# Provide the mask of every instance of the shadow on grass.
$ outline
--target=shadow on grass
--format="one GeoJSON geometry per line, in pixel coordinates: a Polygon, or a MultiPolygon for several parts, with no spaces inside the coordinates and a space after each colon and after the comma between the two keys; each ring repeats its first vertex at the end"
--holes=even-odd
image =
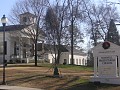
{"type": "MultiPolygon", "coordinates": [[[[103,84],[95,85],[94,83],[86,82],[88,83],[83,83],[74,85],[63,90],[94,90],[105,89],[109,90],[106,88],[115,87],[119,86],[120,85],[115,85],[107,84],[103,84]]],[[[61,88],[61,90],[62,90],[62,89],[61,88]]]]}
{"type": "Polygon", "coordinates": [[[79,84],[71,85],[69,85],[75,82],[79,79],[79,76],[75,76],[75,77],[66,82],[61,84],[56,84],[60,81],[58,81],[54,83],[53,84],[53,85],[46,86],[44,89],[47,90],[52,90],[52,88],[57,87],[53,90],[98,90],[96,89],[100,86],[97,86],[92,83],[87,82],[79,84]]]}
{"type": "Polygon", "coordinates": [[[79,84],[77,84],[72,86],[65,89],[63,90],[97,90],[97,86],[93,85],[95,84],[85,83],[81,84],[83,83],[79,84]]]}
{"type": "MultiPolygon", "coordinates": [[[[24,83],[31,82],[34,84],[32,85],[36,85],[33,83],[37,83],[32,81],[36,80],[40,80],[38,81],[42,82],[47,86],[42,85],[45,87],[42,87],[43,89],[48,90],[95,90],[104,89],[110,87],[108,88],[113,87],[119,86],[117,85],[103,84],[99,84],[97,85],[93,83],[89,83],[88,81],[86,82],[74,84],[74,82],[75,82],[81,78],[79,76],[75,76],[69,79],[70,80],[65,79],[71,77],[69,76],[68,76],[60,78],[55,78],[51,76],[42,75],[38,74],[38,75],[29,76],[21,78],[17,78],[12,80],[7,81],[7,84],[10,85],[19,85],[24,83]],[[48,82],[44,81],[46,82],[43,81],[45,80],[48,80],[47,81],[48,82]],[[51,79],[52,79],[52,81],[48,81],[51,79]],[[74,85],[71,85],[72,84],[74,85]]],[[[30,86],[33,87],[35,86],[30,86]]],[[[37,86],[36,88],[38,88],[37,86]]]]}
{"type": "Polygon", "coordinates": [[[44,89],[48,90],[55,87],[56,89],[54,90],[64,90],[66,86],[69,86],[67,85],[73,82],[74,82],[79,79],[79,76],[75,76],[75,77],[71,79],[67,81],[68,80],[65,80],[66,76],[65,78],[63,77],[58,78],[56,83],[56,81],[54,81],[52,85],[46,86],[44,89]],[[58,83],[63,81],[62,80],[64,80],[68,82],[60,83],[62,84],[58,83]]]}
{"type": "MultiPolygon", "coordinates": [[[[18,78],[11,80],[7,81],[7,84],[10,85],[19,85],[24,83],[31,82],[34,84],[35,83],[37,83],[32,81],[36,80],[40,80],[41,82],[45,82],[44,83],[46,86],[41,88],[44,88],[42,89],[51,90],[71,90],[69,89],[74,90],[78,90],[79,88],[79,87],[73,86],[72,86],[69,88],[66,88],[66,85],[68,87],[69,84],[73,83],[80,78],[78,77],[80,76],[76,76],[72,78],[69,80],[66,79],[66,77],[59,78],[55,78],[51,76],[39,75],[34,75],[32,76],[20,78],[18,78]],[[52,80],[53,81],[49,81],[51,78],[52,80]],[[49,80],[46,82],[43,81],[47,80],[49,80]]],[[[94,89],[89,89],[92,90],[96,90],[94,89]]],[[[67,78],[69,78],[68,76],[67,78]]],[[[34,87],[33,85],[32,87],[34,87]]],[[[87,88],[86,90],[88,90],[87,88]]],[[[80,87],[81,88],[81,85],[80,87]]]]}
{"type": "Polygon", "coordinates": [[[19,84],[22,83],[28,82],[34,80],[38,78],[42,80],[43,79],[46,77],[43,75],[41,75],[37,74],[39,75],[27,76],[29,77],[18,78],[11,80],[7,81],[7,83],[8,85],[16,82],[16,85],[18,81],[19,84]]]}

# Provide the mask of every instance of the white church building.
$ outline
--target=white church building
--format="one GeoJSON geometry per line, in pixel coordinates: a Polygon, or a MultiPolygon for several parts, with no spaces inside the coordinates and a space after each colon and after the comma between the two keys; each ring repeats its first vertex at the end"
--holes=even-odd
{"type": "MultiPolygon", "coordinates": [[[[35,25],[34,21],[35,23],[36,16],[28,12],[18,15],[20,16],[20,24],[16,25],[12,25],[6,26],[5,31],[6,50],[5,59],[8,62],[14,63],[15,62],[19,63],[24,62],[29,63],[30,58],[31,59],[34,59],[34,45],[33,41],[31,34],[31,33],[34,34],[36,25],[35,25]]],[[[78,50],[74,49],[73,52],[74,50],[74,64],[77,65],[86,65],[87,63],[87,55],[84,53],[78,50]]],[[[70,48],[66,48],[66,51],[62,51],[60,58],[60,64],[64,64],[62,63],[66,62],[66,64],[71,64],[71,55],[70,50],[71,52],[70,48]]],[[[0,27],[0,63],[4,62],[3,61],[3,29],[4,28],[0,27]]],[[[54,63],[55,62],[53,56],[55,56],[55,53],[50,54],[52,53],[50,52],[45,52],[44,55],[44,59],[49,60],[50,63],[54,63]]],[[[44,42],[45,38],[45,33],[39,28],[40,29],[38,33],[40,33],[38,37],[39,37],[38,40],[40,42],[44,42]]],[[[41,51],[38,51],[38,55],[39,57],[41,53],[41,51]]],[[[38,49],[40,48],[38,45],[38,49]]]]}
{"type": "MultiPolygon", "coordinates": [[[[6,49],[6,53],[5,58],[7,61],[8,63],[10,60],[17,59],[18,61],[19,62],[27,62],[30,56],[32,56],[33,52],[33,42],[31,37],[33,37],[32,34],[35,35],[35,26],[36,28],[34,21],[35,23],[36,16],[28,12],[27,12],[23,14],[18,15],[20,16],[20,24],[16,25],[12,25],[6,26],[5,31],[5,35],[6,49]]],[[[3,50],[3,29],[4,28],[0,27],[0,62],[2,62],[3,50]]],[[[44,33],[40,28],[39,33],[40,33],[39,36],[39,41],[43,41],[44,39],[44,33]]]]}

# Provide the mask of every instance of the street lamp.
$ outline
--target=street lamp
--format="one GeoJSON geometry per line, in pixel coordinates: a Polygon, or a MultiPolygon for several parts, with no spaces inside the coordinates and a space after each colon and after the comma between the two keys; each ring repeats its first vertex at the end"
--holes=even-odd
{"type": "Polygon", "coordinates": [[[5,57],[5,49],[6,51],[5,47],[6,49],[5,44],[5,28],[7,21],[7,19],[4,14],[2,18],[1,17],[1,22],[3,26],[3,80],[2,85],[5,85],[6,84],[5,77],[5,64],[6,66],[5,57]]]}

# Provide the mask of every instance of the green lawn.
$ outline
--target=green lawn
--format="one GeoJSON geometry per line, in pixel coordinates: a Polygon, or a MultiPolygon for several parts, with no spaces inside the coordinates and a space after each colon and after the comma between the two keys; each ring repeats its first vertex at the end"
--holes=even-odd
{"type": "MultiPolygon", "coordinates": [[[[94,68],[85,66],[67,65],[58,65],[58,68],[60,68],[62,72],[62,78],[54,78],[52,77],[53,73],[53,70],[49,70],[55,65],[43,63],[39,63],[37,67],[34,66],[34,63],[29,63],[31,64],[8,64],[8,66],[6,68],[6,80],[8,85],[19,86],[31,87],[36,88],[40,88],[48,90],[120,90],[120,86],[114,85],[105,84],[95,85],[94,83],[90,83],[89,81],[90,77],[93,73],[93,69],[94,68]],[[62,89],[59,89],[60,88],[62,89]]],[[[0,68],[0,77],[2,77],[2,68],[0,68]]],[[[0,81],[2,81],[2,78],[0,78],[0,81]]]]}
{"type": "MultiPolygon", "coordinates": [[[[93,71],[93,67],[84,66],[76,65],[63,65],[61,64],[56,66],[59,68],[68,69],[72,70],[83,71],[93,71]]],[[[35,67],[34,64],[35,63],[31,63],[27,64],[8,64],[8,67],[35,67]]],[[[38,63],[38,66],[36,67],[41,67],[54,68],[54,64],[44,63],[38,63]]]]}
{"type": "MultiPolygon", "coordinates": [[[[93,71],[93,67],[84,66],[74,65],[63,65],[61,64],[56,66],[58,66],[58,68],[70,69],[72,70],[85,71],[93,71]]],[[[40,64],[37,66],[46,67],[54,67],[54,65],[50,64],[40,64]]]]}

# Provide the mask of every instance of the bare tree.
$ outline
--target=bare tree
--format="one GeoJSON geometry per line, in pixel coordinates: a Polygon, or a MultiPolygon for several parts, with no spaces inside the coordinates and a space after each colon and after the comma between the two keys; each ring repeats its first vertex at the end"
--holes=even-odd
{"type": "Polygon", "coordinates": [[[84,16],[83,13],[84,15],[83,11],[84,13],[84,9],[82,8],[82,4],[84,4],[80,2],[83,0],[73,0],[75,1],[71,0],[67,0],[67,5],[68,9],[67,7],[68,15],[67,13],[68,16],[70,28],[70,32],[71,38],[70,36],[71,42],[71,64],[74,64],[73,49],[73,45],[76,43],[74,42],[75,38],[73,37],[78,37],[79,35],[81,39],[78,40],[82,40],[82,35],[79,30],[78,29],[78,28],[75,29],[76,26],[77,28],[82,20],[83,20],[84,16]],[[77,32],[79,32],[78,34],[74,32],[77,30],[77,32]]]}
{"type": "Polygon", "coordinates": [[[59,22],[57,18],[56,14],[53,10],[52,8],[48,8],[47,12],[46,13],[46,19],[45,17],[46,23],[46,28],[47,32],[46,30],[47,37],[47,41],[48,40],[50,45],[54,45],[55,59],[55,63],[58,64],[59,62],[60,61],[56,59],[56,50],[57,48],[59,52],[59,48],[56,47],[57,43],[59,47],[60,44],[58,43],[60,42],[59,37],[60,37],[58,32],[59,28],[59,22]]]}
{"type": "Polygon", "coordinates": [[[61,42],[63,35],[64,37],[63,32],[64,28],[65,30],[65,24],[66,26],[65,22],[66,4],[65,6],[66,1],[64,0],[61,4],[61,1],[57,0],[55,0],[55,4],[54,2],[55,5],[50,5],[50,6],[47,11],[46,16],[46,31],[48,36],[49,34],[48,38],[50,41],[50,42],[54,44],[54,50],[56,54],[57,52],[57,58],[55,53],[55,63],[57,63],[58,65],[59,61],[61,52],[60,46],[61,48],[61,44],[64,44],[61,42]]]}
{"type": "Polygon", "coordinates": [[[94,46],[96,46],[98,42],[98,40],[102,40],[105,41],[107,32],[108,31],[109,23],[111,19],[117,20],[119,17],[115,7],[112,7],[105,4],[107,3],[102,3],[97,5],[95,4],[91,4],[93,3],[86,4],[86,2],[82,1],[84,2],[84,6],[86,10],[87,18],[86,18],[89,28],[88,26],[89,30],[88,30],[91,35],[91,38],[94,42],[94,46]]]}
{"type": "MultiPolygon", "coordinates": [[[[79,7],[80,3],[81,5],[80,0],[75,0],[75,2],[73,2],[70,0],[65,0],[61,1],[59,0],[55,0],[54,5],[48,9],[48,13],[46,15],[47,26],[49,23],[49,27],[46,26],[47,30],[47,34],[48,32],[48,28],[49,30],[49,39],[51,35],[52,36],[51,39],[55,38],[56,39],[51,41],[57,41],[56,44],[57,46],[58,44],[57,51],[58,49],[58,54],[57,58],[58,62],[59,62],[61,50],[60,52],[60,45],[62,44],[67,45],[71,45],[73,49],[73,45],[77,45],[79,43],[83,41],[83,35],[80,31],[80,29],[78,29],[82,16],[80,15],[82,15],[80,9],[80,5],[79,7]],[[72,42],[74,41],[75,43],[72,42]],[[72,5],[73,3],[73,7],[72,5]]],[[[72,53],[74,52],[72,51],[71,51],[72,53]]],[[[73,50],[72,48],[71,50],[73,50]]]]}

